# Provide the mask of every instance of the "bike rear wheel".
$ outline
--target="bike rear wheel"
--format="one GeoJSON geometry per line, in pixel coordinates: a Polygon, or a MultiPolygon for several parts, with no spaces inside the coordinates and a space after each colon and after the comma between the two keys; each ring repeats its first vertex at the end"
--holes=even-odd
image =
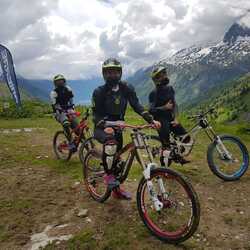
{"type": "Polygon", "coordinates": [[[207,158],[208,164],[212,172],[217,176],[225,181],[234,181],[239,179],[247,171],[249,163],[249,156],[248,151],[246,147],[239,138],[233,136],[227,135],[219,136],[221,143],[217,140],[210,144],[207,151],[207,158]]]}
{"type": "Polygon", "coordinates": [[[53,147],[55,154],[57,158],[57,159],[61,159],[67,161],[71,158],[72,153],[69,148],[69,142],[64,132],[65,131],[57,131],[54,136],[53,141],[53,147]]]}
{"type": "Polygon", "coordinates": [[[200,207],[198,197],[191,184],[178,173],[172,169],[166,168],[158,168],[151,171],[151,175],[150,179],[152,182],[159,201],[163,202],[163,207],[158,213],[156,210],[150,196],[147,186],[147,180],[143,177],[139,184],[137,192],[137,204],[140,216],[145,225],[154,236],[167,243],[176,244],[184,241],[193,235],[199,225],[200,215],[200,207]],[[163,188],[166,191],[162,192],[163,188]]]}
{"type": "Polygon", "coordinates": [[[102,145],[100,144],[94,143],[94,147],[90,150],[89,150],[84,158],[83,169],[83,180],[88,191],[93,199],[99,202],[103,202],[107,200],[111,194],[111,191],[104,182],[105,171],[102,162],[102,145]]]}

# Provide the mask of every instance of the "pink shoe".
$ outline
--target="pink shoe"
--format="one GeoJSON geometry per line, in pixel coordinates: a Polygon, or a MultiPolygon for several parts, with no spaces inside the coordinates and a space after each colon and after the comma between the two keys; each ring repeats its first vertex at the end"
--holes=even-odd
{"type": "Polygon", "coordinates": [[[114,188],[119,187],[119,183],[120,184],[118,180],[116,180],[115,176],[111,174],[109,175],[105,175],[104,178],[104,182],[108,187],[108,188],[112,190],[114,188]]]}
{"type": "Polygon", "coordinates": [[[132,197],[130,192],[128,192],[124,190],[119,187],[118,187],[114,189],[112,193],[113,198],[120,199],[131,200],[132,197]]]}

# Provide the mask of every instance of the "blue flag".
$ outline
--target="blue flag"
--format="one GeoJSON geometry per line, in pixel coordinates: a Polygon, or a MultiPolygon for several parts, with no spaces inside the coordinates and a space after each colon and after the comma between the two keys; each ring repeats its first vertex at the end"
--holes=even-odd
{"type": "Polygon", "coordinates": [[[1,78],[6,82],[15,102],[17,106],[21,106],[20,94],[19,93],[17,81],[13,63],[12,56],[9,50],[5,47],[1,45],[0,46],[0,74],[2,74],[1,78]]]}

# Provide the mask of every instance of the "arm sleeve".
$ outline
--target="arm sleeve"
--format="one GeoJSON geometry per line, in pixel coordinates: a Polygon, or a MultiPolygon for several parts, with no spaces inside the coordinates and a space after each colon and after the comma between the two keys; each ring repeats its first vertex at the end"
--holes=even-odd
{"type": "Polygon", "coordinates": [[[74,108],[74,103],[73,98],[74,97],[70,98],[69,102],[69,106],[70,108],[74,108]]]}
{"type": "Polygon", "coordinates": [[[175,99],[175,92],[173,87],[171,85],[170,90],[172,98],[172,103],[173,101],[174,105],[173,113],[176,115],[178,114],[178,106],[175,99]]]}
{"type": "Polygon", "coordinates": [[[68,107],[70,108],[74,108],[74,98],[73,100],[74,95],[72,90],[67,84],[66,88],[68,89],[69,93],[69,98],[70,98],[68,102],[68,107]]]}
{"type": "Polygon", "coordinates": [[[155,98],[155,93],[153,90],[149,95],[148,99],[149,103],[149,111],[151,114],[155,114],[156,113],[156,109],[155,105],[156,107],[155,98]]]}
{"type": "Polygon", "coordinates": [[[95,124],[95,125],[99,122],[105,118],[105,116],[103,104],[103,96],[101,96],[101,91],[98,89],[97,89],[93,92],[92,99],[92,106],[93,120],[95,124]]]}
{"type": "Polygon", "coordinates": [[[153,117],[149,114],[149,112],[145,110],[143,106],[141,105],[134,89],[131,85],[129,86],[127,86],[128,96],[127,94],[129,103],[135,112],[142,116],[144,119],[145,120],[150,123],[153,121],[153,117]]]}
{"type": "Polygon", "coordinates": [[[56,112],[61,110],[61,108],[60,103],[59,105],[56,101],[57,95],[56,91],[51,91],[50,96],[51,103],[52,107],[54,113],[56,113],[56,112]]]}

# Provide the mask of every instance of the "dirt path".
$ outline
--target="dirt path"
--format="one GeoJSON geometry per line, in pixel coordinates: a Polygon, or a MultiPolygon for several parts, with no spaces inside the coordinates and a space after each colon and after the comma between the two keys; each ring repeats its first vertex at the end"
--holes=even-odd
{"type": "MultiPolygon", "coordinates": [[[[8,142],[0,147],[0,249],[38,249],[39,241],[36,237],[44,237],[44,235],[35,235],[44,232],[50,238],[65,240],[52,244],[50,249],[228,249],[250,249],[250,198],[249,193],[250,171],[239,181],[232,183],[224,183],[211,174],[205,162],[194,161],[192,165],[185,166],[184,172],[191,180],[199,196],[201,207],[201,219],[199,229],[193,237],[181,245],[177,246],[166,245],[151,236],[140,221],[137,211],[135,197],[130,202],[111,199],[106,204],[99,204],[93,201],[78,180],[58,170],[61,166],[50,166],[51,162],[56,165],[52,151],[50,141],[51,135],[46,132],[33,132],[32,136],[23,134],[20,138],[4,134],[0,135],[0,139],[8,142]],[[81,209],[89,209],[84,217],[77,216],[81,209]],[[14,154],[8,149],[15,144],[18,149],[14,154]]],[[[80,167],[79,161],[76,157],[69,166],[69,171],[77,172],[80,167]]],[[[134,193],[138,183],[134,179],[126,184],[127,188],[134,193]]]]}

